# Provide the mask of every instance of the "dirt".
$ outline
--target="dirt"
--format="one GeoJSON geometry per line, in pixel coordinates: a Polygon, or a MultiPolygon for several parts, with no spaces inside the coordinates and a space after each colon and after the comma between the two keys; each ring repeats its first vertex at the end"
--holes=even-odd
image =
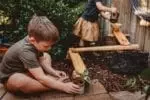
{"type": "MultiPolygon", "coordinates": [[[[82,53],[81,55],[83,60],[85,64],[88,69],[90,78],[93,79],[98,79],[104,86],[108,92],[114,92],[121,91],[125,90],[136,91],[140,90],[142,88],[142,84],[141,83],[137,77],[140,72],[145,68],[147,67],[147,61],[144,60],[147,58],[147,54],[139,53],[138,54],[134,52],[129,52],[131,53],[126,52],[124,53],[120,52],[116,53],[117,52],[109,53],[104,52],[102,53],[82,53]],[[130,76],[134,77],[133,76],[137,78],[136,82],[136,86],[128,86],[126,85],[128,80],[132,77],[130,76]],[[121,64],[121,67],[117,67],[117,69],[116,70],[116,66],[120,66],[121,64]],[[143,60],[141,60],[141,55],[143,60]],[[131,66],[127,68],[126,68],[127,66],[131,66]],[[119,59],[123,59],[123,61],[121,60],[119,59]],[[136,60],[134,59],[137,58],[136,60]],[[114,68],[112,67],[115,66],[114,68]],[[123,71],[126,70],[128,71],[123,71]],[[115,56],[116,55],[118,56],[115,56]],[[130,56],[131,55],[133,56],[130,56]],[[142,66],[143,65],[145,66],[142,66]]],[[[67,59],[60,61],[53,61],[52,64],[54,68],[65,71],[69,76],[70,76],[73,70],[73,66],[71,60],[67,59]]]]}

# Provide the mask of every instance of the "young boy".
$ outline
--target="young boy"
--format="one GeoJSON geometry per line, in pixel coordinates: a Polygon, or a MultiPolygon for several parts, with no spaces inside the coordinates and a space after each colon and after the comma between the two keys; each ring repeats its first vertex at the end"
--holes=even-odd
{"type": "Polygon", "coordinates": [[[100,12],[103,18],[104,16],[104,18],[109,20],[110,18],[110,14],[104,12],[116,13],[117,11],[117,9],[113,7],[111,8],[107,7],[102,4],[102,0],[88,0],[88,2],[84,12],[82,15],[75,24],[74,26],[73,33],[77,36],[81,38],[79,45],[80,46],[84,46],[84,41],[88,41],[92,43],[93,41],[93,43],[97,41],[99,37],[99,30],[100,32],[99,27],[98,19],[98,15],[100,12]]]}
{"type": "Polygon", "coordinates": [[[55,89],[69,93],[77,93],[80,91],[80,87],[71,82],[63,82],[63,79],[66,78],[66,74],[64,72],[53,69],[51,65],[51,60],[50,56],[46,52],[57,40],[59,36],[59,34],[57,28],[44,16],[34,16],[29,23],[28,28],[28,36],[16,43],[12,46],[9,49],[5,54],[1,63],[0,68],[0,80],[9,91],[14,92],[32,93],[37,92],[46,91],[51,89],[55,89]]]}

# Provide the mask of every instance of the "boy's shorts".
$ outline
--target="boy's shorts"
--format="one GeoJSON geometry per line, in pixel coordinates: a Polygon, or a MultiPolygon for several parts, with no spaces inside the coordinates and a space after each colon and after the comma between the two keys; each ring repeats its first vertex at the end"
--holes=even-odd
{"type": "Polygon", "coordinates": [[[86,20],[81,17],[80,17],[76,23],[74,25],[73,34],[79,37],[83,40],[88,41],[97,41],[99,38],[99,34],[100,36],[99,31],[100,31],[98,21],[94,22],[91,22],[86,20]]]}
{"type": "Polygon", "coordinates": [[[4,87],[7,88],[7,84],[8,78],[7,78],[0,80],[0,83],[3,84],[4,87]]]}

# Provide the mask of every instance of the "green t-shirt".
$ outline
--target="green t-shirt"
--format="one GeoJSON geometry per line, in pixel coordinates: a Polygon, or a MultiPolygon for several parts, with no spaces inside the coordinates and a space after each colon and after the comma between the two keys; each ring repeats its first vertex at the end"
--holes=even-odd
{"type": "Polygon", "coordinates": [[[9,78],[9,76],[17,72],[22,73],[24,73],[28,71],[27,69],[32,68],[40,67],[40,62],[39,64],[38,58],[41,56],[43,56],[43,53],[42,52],[38,52],[36,48],[31,44],[28,41],[28,36],[23,39],[19,41],[10,47],[7,52],[6,52],[0,65],[0,81],[3,82],[9,78]]]}

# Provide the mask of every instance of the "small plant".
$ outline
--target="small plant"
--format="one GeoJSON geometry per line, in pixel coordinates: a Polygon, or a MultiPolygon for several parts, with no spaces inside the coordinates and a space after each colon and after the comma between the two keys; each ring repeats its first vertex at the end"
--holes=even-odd
{"type": "Polygon", "coordinates": [[[137,79],[134,77],[129,79],[128,79],[125,86],[132,88],[135,87],[137,79]]]}
{"type": "Polygon", "coordinates": [[[89,70],[88,72],[87,68],[81,76],[85,82],[87,82],[89,85],[91,82],[91,80],[89,76],[89,70]]]}

